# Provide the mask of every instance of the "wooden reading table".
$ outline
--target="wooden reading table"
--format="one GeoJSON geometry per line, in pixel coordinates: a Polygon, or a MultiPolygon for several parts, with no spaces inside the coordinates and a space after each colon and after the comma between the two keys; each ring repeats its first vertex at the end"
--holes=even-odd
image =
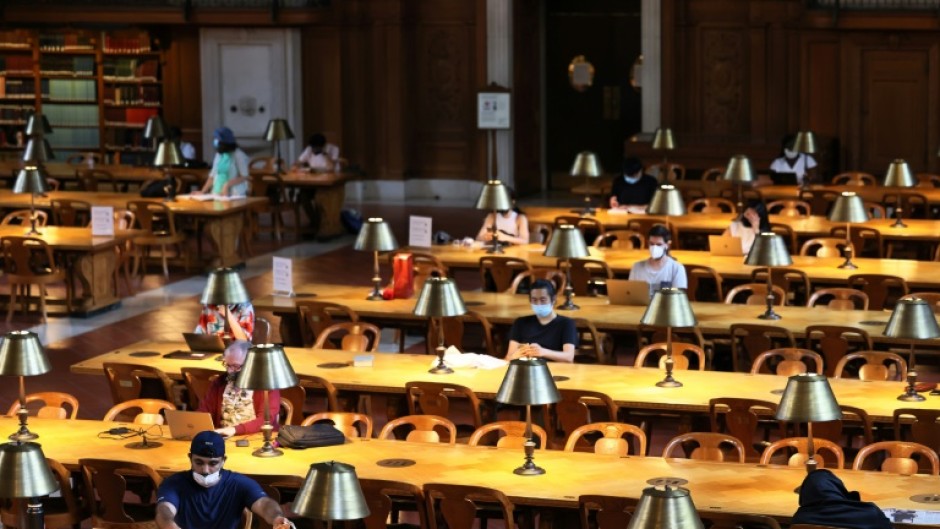
{"type": "Polygon", "coordinates": [[[320,214],[319,225],[316,236],[321,239],[336,237],[345,231],[340,221],[340,215],[345,199],[345,183],[348,178],[348,173],[321,173],[298,170],[293,170],[281,176],[283,183],[287,188],[310,189],[315,190],[315,205],[320,214]]]}

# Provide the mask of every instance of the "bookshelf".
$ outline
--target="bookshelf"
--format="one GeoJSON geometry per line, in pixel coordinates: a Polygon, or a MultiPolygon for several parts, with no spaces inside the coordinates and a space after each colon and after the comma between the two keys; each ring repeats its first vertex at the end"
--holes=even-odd
{"type": "Polygon", "coordinates": [[[131,29],[100,31],[80,29],[17,29],[0,31],[0,153],[22,149],[22,129],[29,114],[38,110],[45,114],[54,130],[47,138],[61,160],[74,153],[93,151],[99,153],[110,163],[148,164],[153,154],[151,142],[142,138],[147,119],[161,112],[163,96],[162,71],[163,54],[158,41],[147,30],[131,29]]]}

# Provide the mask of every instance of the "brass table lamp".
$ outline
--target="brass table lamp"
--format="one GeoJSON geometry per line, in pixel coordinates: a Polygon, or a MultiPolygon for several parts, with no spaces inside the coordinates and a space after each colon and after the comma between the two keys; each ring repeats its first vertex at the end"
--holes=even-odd
{"type": "Polygon", "coordinates": [[[311,464],[308,473],[291,506],[291,510],[306,518],[327,521],[327,528],[331,528],[333,521],[355,520],[368,517],[370,512],[353,466],[334,461],[311,464]]]}
{"type": "Polygon", "coordinates": [[[526,426],[524,436],[526,440],[524,446],[525,460],[524,464],[513,471],[516,475],[537,475],[544,474],[545,470],[535,465],[533,460],[535,447],[532,430],[531,406],[537,406],[555,403],[561,400],[557,387],[545,360],[541,358],[522,357],[511,361],[496,396],[496,401],[500,403],[520,406],[524,405],[526,410],[526,426]]]}
{"type": "Polygon", "coordinates": [[[24,377],[40,375],[47,373],[51,370],[51,366],[45,354],[37,334],[30,331],[11,331],[6,334],[0,342],[0,375],[15,376],[19,377],[19,398],[20,406],[17,413],[20,426],[17,432],[8,437],[13,441],[26,441],[38,438],[37,434],[30,432],[27,425],[28,411],[26,407],[26,397],[24,377]]]}
{"type": "Polygon", "coordinates": [[[22,443],[7,443],[0,445],[0,498],[27,498],[25,513],[17,513],[23,517],[24,524],[20,526],[24,529],[41,529],[45,528],[43,508],[41,497],[49,495],[59,489],[59,484],[49,467],[39,444],[26,442],[22,443]]]}
{"type": "Polygon", "coordinates": [[[509,211],[512,207],[512,201],[508,191],[501,181],[497,180],[489,180],[483,187],[477,200],[475,207],[477,209],[493,211],[493,224],[491,230],[491,246],[487,249],[487,253],[504,253],[499,242],[496,222],[499,211],[509,211]]]}
{"type": "Polygon", "coordinates": [[[547,244],[543,256],[565,259],[567,264],[566,271],[565,302],[556,308],[563,310],[576,310],[580,307],[572,302],[574,289],[571,283],[570,259],[586,257],[589,253],[582,234],[576,226],[569,224],[563,224],[555,228],[547,244]]]}
{"type": "Polygon", "coordinates": [[[850,236],[850,229],[852,223],[864,222],[868,220],[869,216],[862,199],[854,192],[842,192],[835,202],[828,216],[828,220],[835,222],[846,222],[846,259],[838,268],[855,269],[858,267],[851,260],[853,253],[853,249],[850,236]]]}
{"type": "Polygon", "coordinates": [[[369,218],[363,225],[354,244],[354,250],[361,251],[370,251],[374,253],[374,261],[373,290],[366,299],[370,300],[382,300],[381,286],[382,282],[379,265],[379,252],[397,250],[398,244],[388,224],[381,218],[369,218]]]}
{"type": "MultiPolygon", "coordinates": [[[[413,311],[416,316],[435,318],[453,317],[462,315],[467,312],[462,298],[455,282],[451,278],[439,277],[430,277],[424,282],[413,311]]],[[[443,324],[439,325],[438,342],[436,349],[438,361],[437,365],[428,371],[433,374],[446,374],[453,373],[453,370],[446,365],[443,360],[445,350],[443,324]]]]}
{"type": "Polygon", "coordinates": [[[668,162],[667,157],[668,151],[675,150],[676,146],[673,133],[671,128],[666,128],[659,127],[655,131],[651,147],[654,150],[658,150],[663,151],[663,160],[662,162],[664,169],[668,162]]]}
{"type": "Polygon", "coordinates": [[[664,288],[655,292],[651,301],[640,320],[640,324],[666,328],[667,339],[665,367],[666,371],[665,378],[655,385],[659,387],[680,387],[684,385],[673,377],[673,369],[674,365],[672,341],[672,327],[692,327],[698,324],[691,307],[686,292],[677,288],[664,288]]]}
{"type": "Polygon", "coordinates": [[[274,143],[275,149],[275,163],[276,171],[279,176],[282,172],[280,142],[283,140],[289,140],[295,137],[286,119],[280,118],[274,118],[269,121],[266,128],[264,136],[264,140],[274,143]]]}
{"type": "Polygon", "coordinates": [[[231,268],[217,268],[210,273],[207,284],[202,294],[200,301],[202,305],[214,305],[224,307],[224,337],[232,336],[231,327],[229,321],[229,305],[248,303],[251,299],[241,280],[237,271],[231,268]]]}
{"type": "Polygon", "coordinates": [[[815,136],[812,131],[800,131],[795,134],[793,149],[797,152],[805,154],[813,154],[817,153],[815,136]]]}
{"type": "Polygon", "coordinates": [[[930,304],[922,298],[898,300],[883,332],[886,337],[910,340],[910,348],[909,365],[907,375],[907,386],[904,393],[898,397],[898,400],[913,402],[926,400],[915,389],[917,381],[915,342],[919,340],[927,340],[940,337],[940,327],[930,304]]]}
{"type": "Polygon", "coordinates": [[[152,140],[157,143],[168,137],[168,127],[161,115],[153,115],[147,119],[144,130],[143,138],[152,140]]]}
{"type": "Polygon", "coordinates": [[[170,167],[180,165],[184,163],[184,158],[177,143],[171,140],[163,140],[158,146],[153,161],[153,165],[162,170],[164,179],[167,183],[163,186],[166,193],[166,201],[172,201],[175,199],[176,189],[175,185],[170,180],[169,171],[170,167]]]}
{"type": "Polygon", "coordinates": [[[704,529],[704,526],[697,512],[688,490],[680,488],[672,488],[667,486],[663,490],[652,486],[644,489],[629,524],[626,529],[704,529]]]}
{"type": "Polygon", "coordinates": [[[842,412],[826,376],[814,373],[804,373],[789,377],[775,415],[776,420],[807,423],[807,453],[808,457],[805,463],[807,474],[817,469],[818,464],[815,458],[815,449],[813,441],[812,423],[838,420],[842,420],[842,412]]]}
{"type": "MultiPolygon", "coordinates": [[[[916,180],[910,170],[908,165],[904,159],[895,159],[889,166],[884,179],[883,186],[888,187],[909,188],[916,186],[916,180]]],[[[897,202],[895,214],[895,223],[890,227],[908,227],[903,223],[902,216],[902,205],[901,203],[902,195],[899,191],[897,195],[897,202]]]]}
{"type": "Polygon", "coordinates": [[[40,136],[29,137],[27,142],[21,159],[25,165],[40,165],[55,158],[54,153],[47,139],[40,136]]]}
{"type": "Polygon", "coordinates": [[[588,151],[582,151],[577,155],[569,173],[571,177],[584,177],[585,180],[586,192],[584,200],[585,204],[581,214],[583,216],[594,215],[595,209],[592,204],[590,189],[590,179],[603,176],[603,172],[595,153],[588,151]]]}
{"type": "Polygon", "coordinates": [[[30,227],[26,234],[28,236],[38,236],[43,234],[37,228],[36,224],[35,203],[35,199],[36,195],[46,193],[49,189],[48,183],[43,169],[38,165],[28,165],[18,172],[13,187],[12,191],[17,194],[30,193],[30,227]]]}
{"type": "Polygon", "coordinates": [[[756,179],[749,160],[747,156],[743,155],[735,155],[730,160],[721,179],[735,183],[737,187],[737,202],[736,207],[738,212],[744,211],[743,202],[743,185],[750,184],[756,179]]]}
{"type": "Polygon", "coordinates": [[[683,199],[680,190],[673,185],[664,184],[659,187],[654,194],[647,208],[647,213],[651,215],[659,215],[666,216],[668,221],[668,216],[680,216],[686,214],[686,207],[683,199]]]}
{"type": "Polygon", "coordinates": [[[780,315],[774,312],[773,306],[774,300],[772,277],[772,267],[787,266],[792,265],[792,260],[784,241],[778,234],[768,232],[759,234],[755,239],[745,261],[745,265],[767,267],[767,278],[766,311],[757,318],[768,320],[776,320],[781,319],[780,315]]]}
{"type": "Polygon", "coordinates": [[[276,344],[258,344],[249,349],[245,362],[239,372],[236,384],[239,388],[254,390],[262,390],[264,394],[264,424],[261,429],[263,434],[264,440],[263,446],[251,453],[257,457],[274,457],[284,455],[281,450],[273,446],[272,441],[273,426],[271,422],[270,411],[270,390],[289,388],[298,385],[298,380],[281,346],[276,344]]]}

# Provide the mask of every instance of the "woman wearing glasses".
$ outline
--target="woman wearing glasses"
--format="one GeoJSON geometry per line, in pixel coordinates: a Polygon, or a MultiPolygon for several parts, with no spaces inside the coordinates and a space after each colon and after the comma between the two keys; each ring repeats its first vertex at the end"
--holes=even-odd
{"type": "MultiPolygon", "coordinates": [[[[264,401],[263,392],[240,388],[236,384],[237,377],[246,359],[251,343],[243,340],[237,340],[226,348],[222,361],[226,374],[213,380],[206,394],[200,402],[199,410],[210,413],[217,432],[226,437],[255,433],[260,431],[264,423],[264,401]]],[[[279,390],[270,390],[270,401],[271,405],[270,414],[274,428],[278,429],[278,420],[280,397],[279,390]]]]}

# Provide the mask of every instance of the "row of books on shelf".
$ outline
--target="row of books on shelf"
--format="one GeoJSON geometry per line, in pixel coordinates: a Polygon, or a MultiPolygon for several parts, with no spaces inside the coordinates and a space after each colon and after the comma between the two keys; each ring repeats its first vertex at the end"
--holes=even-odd
{"type": "Polygon", "coordinates": [[[159,62],[155,59],[146,59],[142,60],[135,58],[128,58],[123,57],[106,59],[103,63],[103,75],[106,80],[125,79],[148,80],[157,80],[159,73],[159,62]]]}
{"type": "Polygon", "coordinates": [[[100,138],[98,128],[58,128],[53,124],[54,133],[44,136],[48,140],[54,151],[59,147],[74,147],[78,146],[85,147],[98,147],[100,138]]]}
{"type": "Polygon", "coordinates": [[[55,130],[56,126],[83,127],[93,127],[97,128],[99,123],[98,105],[72,105],[46,104],[42,106],[42,111],[48,119],[56,134],[59,130],[55,130]]]}
{"type": "Polygon", "coordinates": [[[62,75],[85,76],[94,76],[96,72],[94,56],[49,56],[47,55],[40,58],[40,74],[45,75],[62,75]]]}
{"type": "Polygon", "coordinates": [[[111,127],[122,127],[143,128],[149,118],[158,114],[158,108],[139,108],[135,107],[127,108],[118,108],[110,107],[104,109],[104,117],[105,125],[111,127]]]}
{"type": "Polygon", "coordinates": [[[67,32],[69,33],[46,34],[40,33],[39,38],[39,46],[41,51],[71,51],[94,50],[95,46],[95,41],[91,34],[80,32],[67,32]]]}
{"type": "Polygon", "coordinates": [[[35,107],[31,105],[4,105],[0,104],[0,122],[5,124],[18,123],[25,123],[29,116],[30,115],[35,112],[35,107]]]}
{"type": "Polygon", "coordinates": [[[45,79],[41,80],[41,90],[43,98],[58,101],[86,101],[95,102],[97,98],[96,95],[96,81],[92,80],[45,79]]]}
{"type": "Polygon", "coordinates": [[[106,104],[119,105],[159,106],[161,101],[159,86],[125,85],[120,86],[105,86],[104,89],[103,99],[106,104]]]}
{"type": "Polygon", "coordinates": [[[0,49],[29,49],[32,45],[32,41],[31,32],[26,29],[6,29],[4,30],[0,30],[0,49]]]}
{"type": "Polygon", "coordinates": [[[142,53],[152,51],[152,43],[148,32],[144,31],[140,31],[135,34],[126,34],[114,35],[105,33],[103,37],[104,40],[103,51],[107,53],[142,53]]]}
{"type": "Polygon", "coordinates": [[[5,74],[33,74],[33,61],[31,55],[7,55],[5,56],[0,56],[0,73],[5,74]]]}
{"type": "Polygon", "coordinates": [[[35,81],[31,79],[16,78],[12,79],[0,75],[0,98],[17,99],[35,99],[35,81]]]}

